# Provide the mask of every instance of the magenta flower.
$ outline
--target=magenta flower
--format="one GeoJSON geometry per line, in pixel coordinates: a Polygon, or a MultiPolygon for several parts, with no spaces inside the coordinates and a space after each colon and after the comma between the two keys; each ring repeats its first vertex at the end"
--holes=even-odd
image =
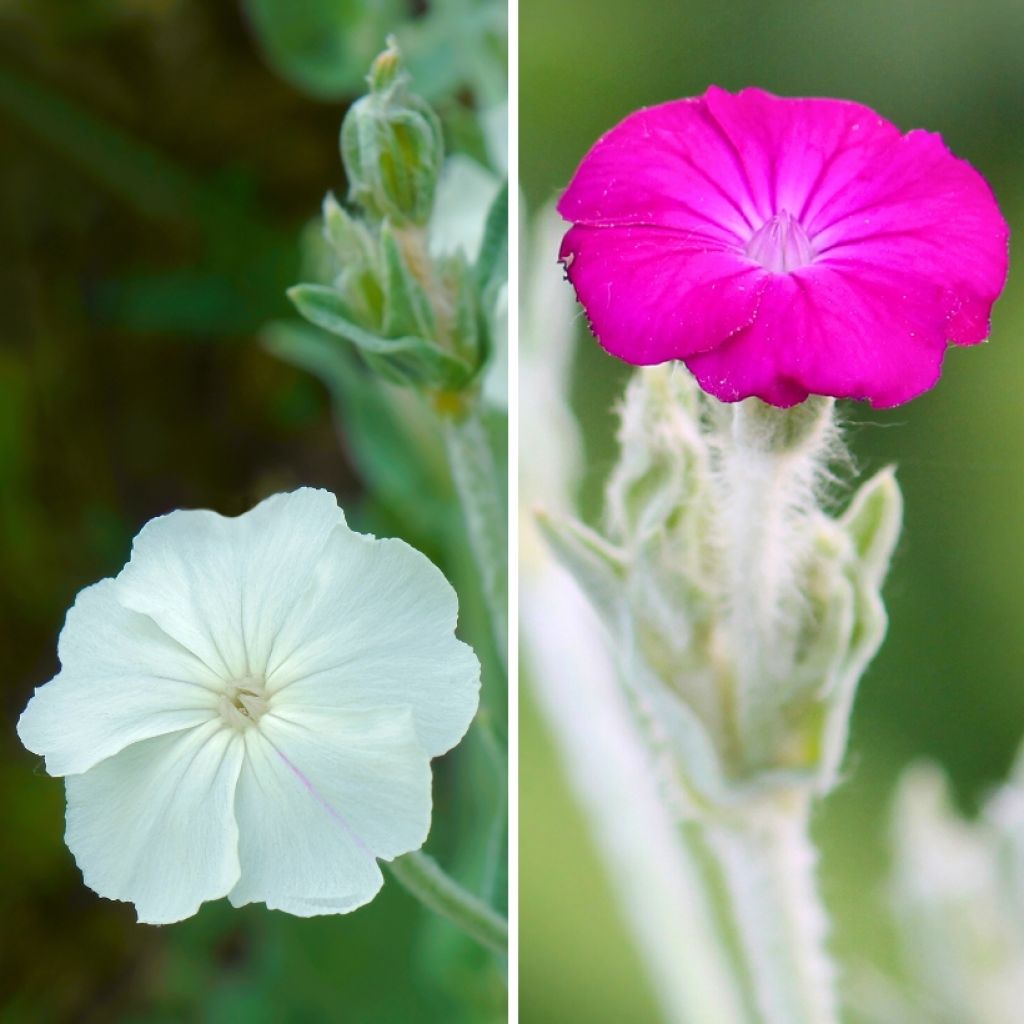
{"type": "Polygon", "coordinates": [[[1008,229],[987,183],[970,165],[950,154],[938,135],[916,130],[905,134],[865,106],[842,100],[780,98],[754,88],[733,95],[713,86],[702,96],[636,111],[601,138],[587,154],[558,206],[572,224],[559,253],[598,339],[609,352],[635,365],[683,359],[705,390],[727,402],[755,396],[783,408],[802,401],[811,393],[867,400],[879,408],[907,402],[936,384],[948,343],[971,345],[988,337],[991,308],[1006,282],[1008,229]]]}

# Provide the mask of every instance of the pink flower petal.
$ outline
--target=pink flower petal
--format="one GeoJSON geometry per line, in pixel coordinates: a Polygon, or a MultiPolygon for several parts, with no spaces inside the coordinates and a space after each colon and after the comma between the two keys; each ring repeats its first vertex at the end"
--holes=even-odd
{"type": "Polygon", "coordinates": [[[988,338],[990,308],[1001,292],[1006,280],[1008,228],[985,181],[969,164],[952,156],[937,135],[918,131],[902,137],[863,168],[857,188],[849,188],[823,203],[810,222],[822,263],[843,266],[852,271],[870,267],[928,280],[942,290],[942,303],[949,315],[948,340],[968,345],[988,338]]]}
{"type": "Polygon", "coordinates": [[[738,164],[732,148],[709,117],[701,100],[682,100],[635,112],[605,135],[590,150],[557,207],[564,219],[587,226],[635,226],[648,225],[699,231],[733,245],[750,233],[759,217],[749,196],[742,167],[738,164]]]}
{"type": "Polygon", "coordinates": [[[597,337],[608,352],[639,366],[684,357],[714,346],[753,321],[760,292],[769,278],[760,267],[738,254],[679,230],[654,227],[602,227],[576,226],[567,233],[559,253],[597,337]]]}
{"type": "Polygon", "coordinates": [[[703,98],[711,120],[734,150],[763,221],[785,209],[802,221],[817,204],[822,194],[831,195],[833,189],[847,187],[864,166],[901,137],[897,128],[863,105],[845,100],[810,98],[780,98],[757,88],[748,88],[734,95],[712,86],[703,98]]]}
{"type": "Polygon", "coordinates": [[[987,338],[992,305],[1006,284],[1008,230],[988,185],[968,164],[950,154],[938,136],[917,130],[906,135],[868,108],[845,100],[780,98],[753,88],[734,95],[713,87],[704,96],[637,111],[601,138],[584,159],[558,207],[572,224],[560,257],[603,347],[634,365],[683,358],[708,390],[727,401],[753,394],[780,405],[791,405],[812,393],[861,398],[879,406],[898,404],[935,385],[947,343],[972,344],[987,338]]]}
{"type": "Polygon", "coordinates": [[[754,396],[781,408],[798,403],[814,393],[868,401],[876,407],[889,407],[906,402],[934,386],[940,376],[948,324],[934,286],[903,275],[893,277],[876,271],[855,275],[843,269],[820,266],[787,275],[773,275],[763,294],[754,324],[714,349],[685,359],[703,389],[726,402],[754,396]]]}

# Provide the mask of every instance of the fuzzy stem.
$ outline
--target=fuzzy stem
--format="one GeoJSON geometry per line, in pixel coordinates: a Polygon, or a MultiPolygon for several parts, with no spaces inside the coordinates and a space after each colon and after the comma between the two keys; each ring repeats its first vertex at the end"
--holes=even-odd
{"type": "Polygon", "coordinates": [[[780,410],[753,399],[733,405],[715,434],[717,483],[722,511],[719,539],[727,566],[727,628],[736,669],[735,716],[736,743],[743,756],[740,770],[756,770],[773,757],[779,746],[778,730],[785,728],[784,714],[795,635],[789,623],[802,604],[799,579],[811,538],[806,524],[817,507],[817,493],[834,438],[832,400],[813,398],[797,408],[780,410]]]}
{"type": "MultiPolygon", "coordinates": [[[[735,725],[739,772],[753,774],[779,768],[791,725],[786,714],[799,635],[793,624],[804,614],[803,580],[822,482],[835,447],[834,402],[816,397],[792,409],[781,410],[751,399],[724,410],[714,432],[716,477],[723,514],[718,540],[726,563],[725,630],[735,666],[735,725]]],[[[795,790],[760,799],[725,821],[712,817],[701,831],[716,864],[762,1024],[837,1024],[834,970],[825,947],[827,919],[815,885],[816,852],[808,833],[811,793],[795,790]]]]}
{"type": "Polygon", "coordinates": [[[675,812],[664,800],[653,754],[638,727],[609,657],[600,623],[569,574],[547,561],[525,569],[521,593],[521,631],[537,702],[558,745],[568,776],[601,854],[621,912],[639,950],[665,1019],[676,1024],[755,1024],[745,1000],[745,976],[725,936],[704,877],[705,870],[675,812]],[[564,671],[571,661],[574,671],[564,671]]]}
{"type": "Polygon", "coordinates": [[[485,599],[489,610],[495,642],[503,665],[507,666],[508,597],[507,590],[507,531],[505,509],[500,498],[497,475],[478,401],[473,401],[470,405],[452,412],[442,412],[445,445],[454,483],[463,512],[470,547],[480,575],[485,599]]]}
{"type": "Polygon", "coordinates": [[[442,870],[433,859],[421,851],[416,851],[397,858],[388,865],[392,874],[411,894],[428,908],[446,918],[482,945],[502,955],[507,955],[508,937],[508,922],[482,901],[464,889],[442,870]]]}
{"type": "Polygon", "coordinates": [[[808,833],[809,804],[805,797],[795,795],[789,803],[779,801],[757,807],[741,821],[706,825],[703,835],[720,871],[741,950],[753,988],[761,1024],[838,1024],[833,968],[825,947],[827,919],[818,895],[815,878],[816,852],[808,833]]]}

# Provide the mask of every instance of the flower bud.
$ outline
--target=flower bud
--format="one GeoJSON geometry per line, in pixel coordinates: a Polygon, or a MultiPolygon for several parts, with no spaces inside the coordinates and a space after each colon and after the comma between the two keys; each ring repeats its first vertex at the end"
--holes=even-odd
{"type": "Polygon", "coordinates": [[[341,153],[350,185],[350,199],[372,215],[399,225],[409,223],[424,226],[430,215],[443,158],[443,140],[439,119],[426,101],[407,90],[408,77],[401,69],[399,54],[392,39],[389,46],[375,61],[368,77],[370,92],[352,105],[342,123],[340,142],[341,153]]]}
{"type": "Polygon", "coordinates": [[[723,411],[683,372],[658,366],[636,374],[621,406],[620,458],[607,483],[604,533],[575,522],[545,521],[541,525],[556,554],[574,576],[610,629],[625,682],[666,771],[667,788],[685,814],[728,808],[772,790],[821,793],[834,786],[845,749],[851,705],[857,683],[884,636],[886,619],[879,593],[899,530],[902,501],[891,470],[884,470],[860,487],[842,516],[830,515],[819,499],[825,459],[834,443],[830,401],[787,410],[745,403],[723,411]]]}
{"type": "Polygon", "coordinates": [[[378,252],[379,247],[367,227],[344,210],[332,195],[328,194],[323,203],[323,236],[334,259],[333,284],[356,321],[369,329],[378,329],[381,323],[383,300],[379,269],[380,258],[378,252]]]}

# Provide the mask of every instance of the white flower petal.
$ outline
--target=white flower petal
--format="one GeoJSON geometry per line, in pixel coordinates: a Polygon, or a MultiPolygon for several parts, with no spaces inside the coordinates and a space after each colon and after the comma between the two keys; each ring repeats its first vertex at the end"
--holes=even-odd
{"type": "Polygon", "coordinates": [[[173,512],[149,522],[135,539],[131,560],[117,579],[119,600],[130,608],[151,616],[165,631],[196,654],[227,681],[262,674],[281,623],[307,587],[332,529],[344,519],[333,495],[326,491],[307,488],[272,496],[234,520],[206,510],[173,512]]]}
{"type": "Polygon", "coordinates": [[[383,875],[378,877],[378,886],[374,893],[368,897],[362,895],[339,900],[321,899],[311,899],[291,898],[288,903],[287,912],[300,917],[308,917],[349,913],[368,903],[380,888],[383,882],[383,875]]]}
{"type": "Polygon", "coordinates": [[[243,755],[242,735],[213,721],[200,727],[139,742],[81,775],[66,779],[68,805],[66,840],[84,876],[85,882],[103,897],[135,903],[140,922],[164,925],[193,915],[202,902],[227,895],[239,877],[238,832],[233,813],[234,794],[243,755]]]}
{"type": "Polygon", "coordinates": [[[123,607],[115,600],[113,580],[104,580],[82,591],[68,615],[57,646],[63,669],[57,677],[38,689],[19,720],[18,734],[26,748],[46,757],[46,770],[53,775],[81,773],[133,743],[209,721],[216,713],[215,677],[196,658],[161,631],[151,619],[123,607]]]}
{"type": "Polygon", "coordinates": [[[478,706],[480,666],[474,652],[453,636],[458,613],[456,593],[440,571],[425,556],[400,540],[374,538],[357,534],[343,524],[334,529],[310,587],[281,630],[268,668],[267,687],[279,708],[298,706],[337,708],[412,707],[419,740],[431,758],[451,748],[465,733],[478,706]]]}
{"type": "Polygon", "coordinates": [[[389,859],[423,845],[429,829],[431,802],[429,762],[418,742],[410,711],[383,710],[298,712],[283,718],[271,711],[245,734],[247,756],[240,776],[236,807],[240,833],[241,878],[229,897],[236,907],[254,901],[300,916],[349,911],[371,900],[383,883],[375,857],[389,859]]]}
{"type": "Polygon", "coordinates": [[[462,154],[454,154],[445,160],[438,182],[428,233],[430,251],[439,256],[461,249],[467,260],[476,261],[482,242],[488,212],[501,186],[501,181],[492,173],[473,159],[462,154]]]}

